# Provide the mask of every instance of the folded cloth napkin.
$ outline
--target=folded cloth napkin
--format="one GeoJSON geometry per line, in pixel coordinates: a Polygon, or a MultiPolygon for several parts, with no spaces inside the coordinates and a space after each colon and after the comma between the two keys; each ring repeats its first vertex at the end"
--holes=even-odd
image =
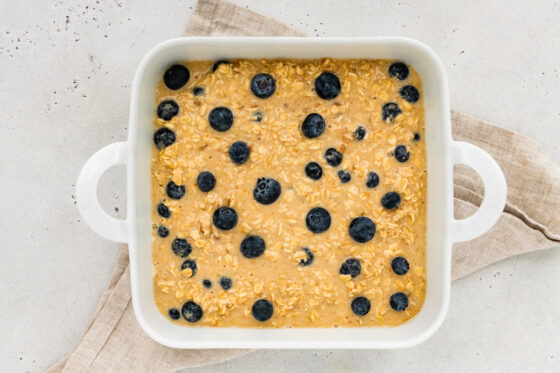
{"type": "MultiPolygon", "coordinates": [[[[560,167],[531,140],[510,131],[468,117],[456,112],[452,112],[453,138],[475,144],[490,153],[502,167],[508,183],[508,197],[506,206],[498,222],[489,232],[474,240],[453,245],[452,274],[454,280],[510,256],[560,246],[560,167]]],[[[47,372],[128,372],[133,371],[170,372],[185,368],[212,364],[237,357],[252,351],[215,349],[197,350],[178,350],[161,346],[145,334],[136,321],[131,302],[128,250],[124,247],[112,274],[110,282],[98,305],[91,324],[73,352],[47,372]]],[[[268,36],[304,36],[284,25],[246,9],[221,0],[199,0],[187,30],[188,35],[268,36]]],[[[472,171],[465,167],[457,167],[454,173],[455,218],[466,217],[474,212],[480,204],[483,196],[483,186],[472,171]]]]}

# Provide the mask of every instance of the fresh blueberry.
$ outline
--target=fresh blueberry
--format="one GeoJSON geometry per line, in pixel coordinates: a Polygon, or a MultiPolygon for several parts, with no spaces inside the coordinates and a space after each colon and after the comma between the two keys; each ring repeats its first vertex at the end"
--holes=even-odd
{"type": "Polygon", "coordinates": [[[353,300],[351,304],[351,308],[354,313],[358,316],[363,316],[369,313],[370,309],[371,309],[371,305],[370,301],[366,298],[362,296],[361,296],[354,299],[353,300]]]}
{"type": "Polygon", "coordinates": [[[168,207],[162,202],[157,205],[157,211],[160,216],[164,218],[169,218],[171,215],[171,213],[168,207]]]}
{"type": "Polygon", "coordinates": [[[375,188],[379,183],[379,177],[377,173],[375,172],[369,172],[367,176],[366,185],[369,188],[375,188]]]}
{"type": "Polygon", "coordinates": [[[342,184],[343,183],[348,183],[351,179],[351,174],[347,171],[343,170],[339,170],[338,172],[338,176],[342,184]]]}
{"type": "Polygon", "coordinates": [[[312,264],[314,259],[314,255],[308,248],[304,248],[301,250],[303,250],[307,257],[306,259],[301,259],[299,263],[299,265],[306,266],[308,266],[312,264]]]}
{"type": "Polygon", "coordinates": [[[334,167],[340,165],[343,159],[343,155],[338,151],[334,148],[331,148],[327,149],[324,156],[328,164],[334,167]]]}
{"type": "Polygon", "coordinates": [[[361,265],[359,260],[355,258],[349,258],[344,261],[339,270],[339,273],[343,275],[349,275],[353,278],[357,276],[361,273],[361,265]]]}
{"type": "Polygon", "coordinates": [[[230,109],[223,107],[217,107],[212,109],[208,117],[209,125],[215,130],[220,132],[224,132],[228,130],[232,127],[234,121],[234,117],[230,109]]]}
{"type": "Polygon", "coordinates": [[[179,113],[179,107],[177,103],[175,101],[171,100],[167,100],[162,102],[158,105],[157,112],[157,116],[162,119],[168,121],[170,120],[179,113]]]}
{"type": "Polygon", "coordinates": [[[190,77],[190,72],[185,66],[181,65],[173,65],[165,72],[164,77],[164,83],[168,88],[173,90],[177,90],[183,87],[188,81],[190,77]]]}
{"type": "Polygon", "coordinates": [[[253,77],[251,81],[250,87],[253,94],[259,98],[267,98],[274,94],[276,86],[276,82],[274,78],[268,74],[260,73],[253,77]]]}
{"type": "Polygon", "coordinates": [[[407,260],[405,258],[401,257],[396,257],[391,261],[391,266],[394,272],[399,275],[403,275],[407,273],[409,269],[409,264],[407,260]]]}
{"type": "Polygon", "coordinates": [[[198,175],[197,180],[197,184],[199,188],[202,192],[208,192],[214,189],[214,188],[216,184],[216,180],[214,176],[211,172],[207,171],[203,171],[198,175]]]}
{"type": "Polygon", "coordinates": [[[225,64],[231,64],[231,62],[227,60],[219,60],[214,63],[212,68],[212,72],[216,72],[214,71],[218,70],[219,66],[225,64]]]}
{"type": "Polygon", "coordinates": [[[181,311],[184,318],[189,322],[193,323],[198,321],[202,318],[203,314],[203,310],[202,309],[199,305],[192,301],[187,301],[183,306],[181,311]]]}
{"type": "Polygon", "coordinates": [[[326,125],[325,121],[321,115],[316,113],[308,114],[304,120],[301,127],[304,135],[308,138],[315,138],[321,135],[325,131],[326,125]]]}
{"type": "Polygon", "coordinates": [[[250,153],[250,149],[246,142],[241,141],[237,141],[232,144],[229,149],[229,155],[231,160],[236,164],[240,165],[245,163],[249,159],[250,153]]]}
{"type": "Polygon", "coordinates": [[[402,111],[396,103],[390,102],[385,104],[384,104],[382,108],[382,117],[383,121],[386,121],[393,122],[396,117],[400,114],[402,113],[402,111]]]}
{"type": "Polygon", "coordinates": [[[356,141],[360,141],[363,140],[366,134],[366,129],[362,126],[358,126],[354,132],[354,138],[356,141]]]}
{"type": "Polygon", "coordinates": [[[175,238],[172,243],[171,247],[174,254],[178,256],[183,258],[188,256],[192,252],[192,248],[190,244],[186,239],[176,238],[175,238]]]}
{"type": "Polygon", "coordinates": [[[309,211],[306,217],[306,223],[307,227],[311,232],[316,233],[320,233],[324,232],[330,228],[331,222],[331,217],[328,211],[321,207],[315,207],[309,211]]]}
{"type": "Polygon", "coordinates": [[[414,133],[413,141],[417,142],[421,140],[421,136],[420,133],[414,133]]]}
{"type": "Polygon", "coordinates": [[[163,226],[159,226],[157,232],[159,237],[164,238],[168,236],[169,235],[169,231],[167,227],[163,226]]]}
{"type": "Polygon", "coordinates": [[[220,278],[219,283],[223,290],[229,290],[232,286],[232,279],[224,276],[220,278]]]}
{"type": "Polygon", "coordinates": [[[388,192],[382,197],[381,202],[382,206],[386,209],[395,209],[399,207],[401,200],[401,199],[400,195],[396,192],[388,192]]]}
{"type": "Polygon", "coordinates": [[[168,314],[170,318],[174,320],[178,320],[180,317],[180,313],[178,309],[174,308],[171,308],[168,310],[168,314]]]}
{"type": "Polygon", "coordinates": [[[420,97],[420,93],[419,93],[418,89],[411,85],[403,86],[400,90],[400,94],[402,98],[411,103],[414,103],[418,101],[420,97]]]}
{"type": "Polygon", "coordinates": [[[395,148],[394,153],[394,155],[397,161],[401,162],[402,163],[408,161],[409,157],[410,157],[410,153],[404,145],[399,145],[395,148]]]}
{"type": "Polygon", "coordinates": [[[315,90],[319,97],[326,100],[330,100],[336,98],[340,94],[341,88],[341,84],[339,78],[335,74],[328,72],[322,72],[315,80],[315,90]]]}
{"type": "Polygon", "coordinates": [[[359,217],[354,219],[353,219],[349,226],[349,233],[352,239],[360,243],[364,243],[370,241],[374,237],[376,229],[375,223],[370,219],[366,217],[359,217]]]}
{"type": "Polygon", "coordinates": [[[210,280],[206,279],[205,278],[202,282],[203,286],[207,289],[212,287],[212,282],[210,280]]]}
{"type": "Polygon", "coordinates": [[[179,185],[175,184],[172,180],[167,184],[166,188],[166,192],[169,197],[176,200],[180,199],[185,195],[186,191],[186,189],[184,185],[179,185]]]}
{"type": "Polygon", "coordinates": [[[257,122],[261,122],[263,118],[263,116],[262,112],[258,111],[257,111],[253,113],[253,118],[254,118],[253,120],[257,122]]]}
{"type": "Polygon", "coordinates": [[[190,259],[186,259],[181,265],[181,270],[187,269],[187,268],[191,269],[192,273],[190,277],[193,277],[196,273],[197,269],[197,265],[195,261],[190,259]]]}
{"type": "Polygon", "coordinates": [[[272,317],[273,313],[273,306],[271,302],[265,299],[260,299],[255,301],[252,307],[252,314],[254,318],[258,321],[263,322],[268,320],[272,317]]]}
{"type": "Polygon", "coordinates": [[[198,87],[194,87],[192,91],[194,96],[200,96],[204,94],[204,88],[197,86],[198,87]]]}
{"type": "Polygon", "coordinates": [[[242,255],[247,258],[254,258],[258,257],[263,254],[266,248],[265,242],[260,236],[252,235],[253,236],[248,236],[241,242],[240,248],[242,255]]]}
{"type": "Polygon", "coordinates": [[[392,64],[391,64],[388,70],[390,76],[392,77],[396,77],[400,80],[404,80],[408,77],[409,73],[409,70],[405,63],[400,62],[396,62],[392,64]]]}
{"type": "Polygon", "coordinates": [[[319,180],[322,176],[323,173],[322,168],[317,162],[309,162],[305,167],[305,172],[308,177],[314,180],[319,180]]]}
{"type": "Polygon", "coordinates": [[[408,299],[407,295],[401,292],[398,292],[393,294],[390,298],[390,304],[393,309],[397,311],[404,311],[408,306],[408,299]]]}
{"type": "Polygon", "coordinates": [[[235,227],[237,223],[238,217],[236,212],[233,208],[223,206],[215,210],[213,214],[213,222],[216,227],[222,230],[229,230],[235,227]]]}
{"type": "Polygon", "coordinates": [[[281,193],[281,186],[279,182],[274,179],[270,178],[259,178],[253,191],[253,195],[256,201],[264,205],[268,205],[274,203],[279,197],[281,193]]]}
{"type": "Polygon", "coordinates": [[[176,137],[175,133],[171,130],[165,127],[162,127],[155,132],[153,138],[155,145],[158,150],[161,150],[171,145],[176,141],[176,137]]]}

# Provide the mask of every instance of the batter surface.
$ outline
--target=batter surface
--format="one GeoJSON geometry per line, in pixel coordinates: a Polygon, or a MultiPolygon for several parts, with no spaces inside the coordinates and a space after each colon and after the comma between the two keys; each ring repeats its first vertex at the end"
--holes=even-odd
{"type": "Polygon", "coordinates": [[[401,324],[419,312],[425,297],[426,164],[422,83],[418,74],[403,62],[384,60],[249,60],[184,62],[168,68],[157,87],[152,168],[154,298],[158,308],[172,322],[191,326],[252,327],[334,327],[389,326],[401,324]]]}

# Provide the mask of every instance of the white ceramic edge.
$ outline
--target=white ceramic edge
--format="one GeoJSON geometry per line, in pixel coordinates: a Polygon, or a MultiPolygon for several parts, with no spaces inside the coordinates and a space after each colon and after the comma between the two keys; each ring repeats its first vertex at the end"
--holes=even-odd
{"type": "MultiPolygon", "coordinates": [[[[141,293],[136,280],[137,270],[136,255],[132,255],[136,247],[137,227],[135,220],[137,212],[135,189],[133,183],[136,164],[132,146],[127,146],[127,192],[128,218],[124,221],[115,220],[109,222],[125,228],[128,235],[129,250],[131,250],[130,265],[133,308],[138,322],[150,337],[164,345],[175,348],[400,348],[416,345],[424,341],[434,334],[443,321],[448,309],[450,289],[451,229],[455,227],[452,212],[453,204],[448,204],[447,209],[442,213],[446,215],[443,241],[449,249],[445,251],[443,274],[445,282],[439,312],[429,327],[407,340],[385,341],[358,340],[353,342],[345,340],[340,343],[332,340],[316,341],[312,346],[308,343],[293,341],[289,344],[272,340],[266,341],[241,342],[223,341],[188,341],[165,338],[152,328],[137,305],[141,293]]],[[[383,43],[419,49],[431,62],[438,71],[441,95],[441,117],[445,121],[443,138],[448,140],[442,144],[445,153],[449,155],[445,161],[446,175],[452,175],[452,163],[458,159],[451,157],[451,134],[449,100],[447,78],[443,65],[435,53],[425,45],[415,40],[405,38],[389,37],[354,38],[327,38],[317,39],[295,38],[249,38],[243,37],[227,38],[223,37],[213,38],[194,37],[173,39],[160,44],[154,48],[145,56],[135,74],[132,92],[130,113],[129,142],[135,141],[138,137],[136,125],[138,112],[137,105],[140,92],[140,84],[146,68],[152,59],[167,48],[179,46],[186,43],[193,45],[197,43],[221,42],[249,44],[265,40],[277,43],[304,44],[309,43],[330,45],[340,43],[383,43]]],[[[448,177],[443,188],[446,196],[452,200],[453,194],[452,178],[448,177]]],[[[113,160],[103,166],[97,165],[98,170],[95,175],[99,178],[104,171],[117,162],[113,160]]],[[[99,234],[102,226],[90,218],[86,220],[99,234]]],[[[79,180],[97,184],[97,180],[80,176],[79,180]]],[[[91,166],[88,160],[81,173],[87,174],[91,166]]],[[[116,239],[113,235],[101,234],[110,239],[116,239]]],[[[90,190],[89,194],[80,200],[93,197],[90,190]]],[[[95,154],[90,160],[96,158],[95,154]]],[[[117,236],[119,241],[122,236],[117,236]]]]}

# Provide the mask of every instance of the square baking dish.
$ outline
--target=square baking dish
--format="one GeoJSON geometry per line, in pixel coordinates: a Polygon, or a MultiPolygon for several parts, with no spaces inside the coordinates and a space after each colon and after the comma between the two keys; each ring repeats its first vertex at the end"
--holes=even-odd
{"type": "Polygon", "coordinates": [[[76,189],[78,207],[85,221],[99,234],[111,240],[128,243],[130,254],[130,269],[133,306],[138,322],[148,335],[161,344],[176,348],[396,348],[412,346],[425,341],[439,328],[447,312],[450,293],[451,243],[470,240],[486,232],[498,219],[505,204],[507,190],[504,175],[495,161],[485,152],[472,144],[453,141],[451,137],[449,98],[447,79],[442,63],[432,50],[420,42],[411,39],[390,37],[350,38],[299,38],[189,37],[170,40],[158,45],[148,53],[139,66],[135,76],[132,91],[128,140],[106,146],[93,155],[85,164],[79,176],[76,189]],[[307,59],[324,57],[339,58],[387,59],[404,61],[416,69],[423,81],[426,129],[425,133],[428,175],[427,208],[426,295],[423,307],[417,315],[405,323],[395,327],[268,329],[244,328],[188,327],[172,324],[158,311],[153,297],[152,234],[150,182],[155,88],[165,69],[173,63],[188,60],[207,60],[253,58],[286,58],[307,59]],[[484,184],[485,197],[478,211],[469,218],[458,220],[453,219],[453,165],[459,163],[472,167],[480,176],[484,184]],[[127,219],[118,220],[108,216],[99,205],[96,192],[99,179],[107,169],[118,164],[125,164],[127,168],[127,219]]]}

